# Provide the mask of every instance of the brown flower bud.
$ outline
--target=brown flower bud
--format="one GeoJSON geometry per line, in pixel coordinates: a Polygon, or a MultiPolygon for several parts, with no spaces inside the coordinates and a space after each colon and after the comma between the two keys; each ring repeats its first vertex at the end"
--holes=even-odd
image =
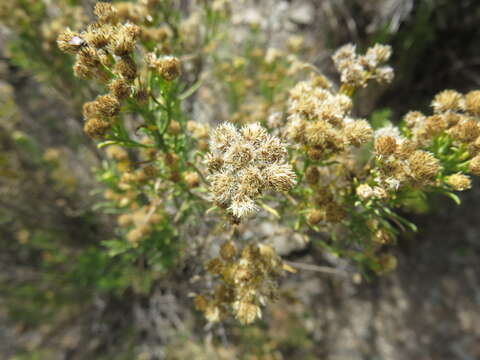
{"type": "Polygon", "coordinates": [[[108,87],[111,92],[118,100],[122,100],[129,97],[131,93],[131,87],[127,82],[127,81],[122,78],[118,78],[114,80],[108,85],[108,87]]]}
{"type": "Polygon", "coordinates": [[[119,102],[115,96],[111,94],[106,95],[98,96],[95,101],[96,112],[103,117],[112,117],[116,115],[120,112],[120,107],[121,107],[119,102]]]}
{"type": "Polygon", "coordinates": [[[446,183],[455,190],[458,191],[463,191],[471,188],[471,178],[466,175],[459,173],[448,176],[448,177],[445,178],[446,183]]]}
{"type": "Polygon", "coordinates": [[[176,120],[172,120],[169,125],[167,130],[169,134],[173,135],[177,135],[181,133],[182,129],[180,123],[177,121],[176,120]]]}
{"type": "Polygon", "coordinates": [[[186,183],[189,188],[194,188],[199,186],[200,182],[200,178],[197,172],[187,172],[184,176],[185,181],[186,183]]]}
{"type": "Polygon", "coordinates": [[[478,116],[480,115],[480,90],[475,90],[477,91],[472,91],[466,94],[465,99],[465,110],[469,113],[473,115],[478,116]]]}
{"type": "Polygon", "coordinates": [[[90,68],[79,62],[76,62],[73,67],[73,72],[76,77],[83,79],[89,79],[93,78],[95,74],[93,70],[90,68]]]}
{"type": "Polygon", "coordinates": [[[477,176],[480,176],[480,155],[478,155],[476,156],[470,160],[469,165],[469,171],[473,174],[477,176]]]}
{"type": "Polygon", "coordinates": [[[109,131],[111,127],[111,123],[105,120],[98,118],[91,118],[86,121],[86,122],[84,126],[84,130],[87,135],[93,138],[102,138],[109,131]]]}
{"type": "Polygon", "coordinates": [[[311,209],[308,213],[306,217],[307,223],[310,225],[316,225],[320,222],[325,219],[325,212],[319,209],[311,209]]]}
{"type": "Polygon", "coordinates": [[[180,74],[181,70],[180,66],[180,62],[178,58],[170,56],[168,56],[158,59],[157,64],[157,70],[160,76],[166,80],[171,81],[177,78],[180,74]]]}
{"type": "Polygon", "coordinates": [[[74,32],[68,29],[61,33],[60,33],[57,39],[57,44],[60,50],[66,53],[75,54],[85,45],[85,41],[79,33],[74,32]]]}
{"type": "Polygon", "coordinates": [[[77,63],[82,65],[91,70],[92,71],[95,69],[99,68],[101,64],[96,50],[92,47],[88,46],[84,46],[78,51],[76,59],[77,59],[77,63]]]}
{"type": "Polygon", "coordinates": [[[475,119],[471,118],[465,118],[454,127],[450,131],[451,135],[456,139],[462,142],[467,143],[473,142],[476,138],[480,136],[480,128],[478,123],[475,119]]]}
{"type": "Polygon", "coordinates": [[[97,18],[98,18],[99,22],[104,24],[107,23],[115,23],[117,20],[117,16],[115,7],[111,4],[107,2],[98,2],[95,4],[94,13],[97,18]]]}
{"type": "Polygon", "coordinates": [[[125,78],[126,81],[131,82],[136,79],[137,73],[137,67],[133,59],[129,56],[124,56],[115,64],[114,69],[114,73],[118,74],[125,78]]]}

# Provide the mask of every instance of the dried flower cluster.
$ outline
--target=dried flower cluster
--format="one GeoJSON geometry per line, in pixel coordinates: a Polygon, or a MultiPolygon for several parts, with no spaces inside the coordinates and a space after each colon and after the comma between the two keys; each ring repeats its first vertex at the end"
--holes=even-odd
{"type": "Polygon", "coordinates": [[[454,90],[445,90],[437,95],[431,103],[435,114],[428,116],[416,111],[409,112],[404,118],[405,128],[405,135],[401,135],[397,128],[389,127],[377,131],[375,141],[375,154],[377,161],[377,175],[376,182],[387,190],[397,190],[401,187],[421,187],[435,184],[439,185],[443,181],[453,189],[459,191],[470,188],[470,178],[461,172],[470,172],[476,175],[480,174],[477,167],[480,162],[480,129],[478,118],[480,92],[476,91],[471,92],[464,96],[454,90]],[[450,160],[445,165],[447,169],[442,168],[441,159],[450,160]],[[448,154],[452,147],[457,150],[452,153],[448,154]],[[468,161],[468,167],[460,165],[468,161]]]}
{"type": "Polygon", "coordinates": [[[224,208],[236,218],[238,219],[248,216],[257,210],[256,200],[264,191],[271,190],[282,192],[291,189],[295,183],[296,177],[290,165],[285,160],[287,152],[284,144],[277,138],[267,133],[266,129],[257,123],[246,125],[239,130],[229,123],[224,123],[215,129],[211,134],[210,145],[211,152],[207,157],[207,165],[211,173],[208,179],[210,183],[210,190],[214,201],[219,207],[224,208]]]}
{"type": "Polygon", "coordinates": [[[180,62],[178,58],[171,56],[164,56],[159,58],[153,53],[149,53],[146,57],[146,63],[149,68],[153,69],[157,73],[164,79],[168,81],[171,81],[177,78],[180,74],[181,69],[180,68],[180,62]]]}
{"type": "Polygon", "coordinates": [[[269,301],[274,300],[278,297],[276,280],[285,270],[294,272],[293,268],[283,263],[272,247],[261,244],[249,244],[238,252],[232,242],[225,242],[220,248],[220,257],[210,260],[206,266],[209,272],[220,277],[222,283],[218,286],[210,297],[199,295],[195,298],[196,307],[205,313],[206,318],[212,322],[219,321],[231,310],[236,318],[243,324],[248,324],[261,317],[261,307],[269,301]]]}
{"type": "MultiPolygon", "coordinates": [[[[84,104],[83,114],[86,121],[84,129],[87,134],[94,138],[103,138],[111,128],[115,121],[115,117],[119,114],[123,101],[133,96],[139,102],[144,102],[149,93],[140,86],[141,82],[134,84],[135,80],[139,78],[141,70],[135,60],[136,45],[139,40],[146,41],[156,37],[148,32],[148,28],[139,26],[131,22],[147,16],[147,10],[155,4],[150,4],[140,11],[135,11],[132,7],[141,5],[136,4],[120,3],[114,5],[109,3],[100,2],[95,5],[94,13],[97,18],[97,22],[88,26],[86,30],[80,33],[68,29],[59,35],[57,41],[58,47],[64,52],[77,55],[73,70],[77,77],[88,79],[95,79],[106,86],[108,93],[98,97],[93,101],[84,104]]],[[[165,56],[159,59],[152,53],[145,55],[144,61],[147,67],[154,69],[162,77],[168,81],[174,80],[180,73],[180,63],[177,58],[170,56],[165,56]]]]}
{"type": "Polygon", "coordinates": [[[362,119],[356,120],[349,117],[352,106],[352,100],[346,95],[332,92],[329,88],[318,86],[318,81],[314,78],[309,81],[300,82],[291,90],[288,111],[288,122],[286,130],[287,136],[292,142],[304,145],[310,158],[314,160],[323,160],[330,156],[344,152],[351,147],[358,147],[372,140],[373,131],[368,122],[362,119]]]}
{"type": "Polygon", "coordinates": [[[102,83],[106,83],[109,90],[108,94],[99,96],[92,102],[85,103],[83,111],[85,122],[84,130],[90,137],[101,138],[106,134],[112,125],[121,108],[121,101],[132,95],[132,84],[137,75],[137,67],[133,59],[134,48],[141,29],[132,23],[121,24],[117,23],[116,9],[112,4],[100,2],[96,4],[94,12],[97,17],[98,22],[88,26],[86,31],[79,33],[67,30],[59,35],[57,42],[59,47],[63,52],[76,54],[76,61],[73,68],[75,75],[81,78],[95,78],[102,83]]]}
{"type": "Polygon", "coordinates": [[[377,184],[388,191],[397,190],[402,186],[421,187],[433,184],[440,170],[440,162],[432,153],[422,150],[417,149],[414,143],[399,135],[395,128],[387,127],[377,131],[374,146],[378,175],[375,179],[377,184]]]}
{"type": "Polygon", "coordinates": [[[480,150],[480,128],[478,123],[480,112],[480,91],[473,91],[465,95],[465,96],[453,90],[446,90],[436,95],[432,103],[434,114],[430,116],[426,116],[421,113],[416,111],[408,113],[404,119],[405,124],[408,129],[412,139],[419,146],[425,147],[431,146],[435,138],[440,135],[446,134],[452,138],[457,146],[466,146],[472,156],[476,155],[480,150]]]}
{"type": "MultiPolygon", "coordinates": [[[[385,84],[393,79],[393,69],[383,64],[391,57],[391,47],[377,44],[358,55],[354,45],[345,45],[333,55],[333,62],[340,74],[339,87],[296,57],[309,39],[298,37],[289,39],[286,51],[268,47],[255,32],[251,43],[239,52],[229,48],[229,37],[217,34],[222,14],[229,14],[228,0],[194,2],[184,18],[179,4],[171,1],[143,0],[138,2],[98,3],[94,11],[97,21],[82,32],[67,30],[58,36],[58,46],[64,52],[75,55],[74,74],[79,77],[97,80],[108,91],[82,107],[87,135],[105,140],[99,144],[110,160],[103,163],[99,178],[106,184],[107,209],[118,215],[118,248],[113,248],[112,253],[132,251],[132,257],[147,268],[160,264],[159,254],[167,253],[183,238],[190,240],[189,227],[192,217],[208,213],[209,199],[228,216],[229,224],[237,231],[235,241],[243,239],[237,224],[262,207],[298,231],[323,232],[333,241],[318,241],[324,247],[359,262],[363,269],[381,274],[394,269],[397,259],[387,252],[399,231],[416,227],[395,212],[397,208],[406,208],[426,199],[428,192],[439,192],[455,199],[453,192],[471,188],[469,173],[480,175],[480,91],[464,95],[449,89],[437,95],[432,103],[434,114],[429,116],[416,112],[407,113],[401,126],[393,126],[388,119],[373,122],[355,117],[353,93],[367,86],[371,80],[385,84]],[[197,111],[199,103],[216,113],[216,107],[229,110],[224,123],[210,132],[203,109],[197,111]],[[266,192],[289,192],[273,209],[261,201],[266,192]],[[148,256],[155,257],[152,263],[144,262],[148,256]],[[279,139],[288,139],[290,148],[279,139]],[[294,187],[298,178],[303,185],[294,187]],[[215,56],[205,59],[214,50],[215,56]]],[[[195,304],[213,323],[231,312],[242,323],[248,324],[261,317],[261,306],[278,296],[276,279],[288,268],[270,246],[250,244],[237,251],[232,237],[220,247],[220,256],[206,263],[207,270],[221,280],[210,296],[196,296],[195,304]]],[[[191,227],[210,240],[210,229],[203,223],[191,227]]],[[[199,255],[193,247],[185,246],[186,257],[199,255]]],[[[210,216],[205,222],[216,222],[210,216]]]]}
{"type": "Polygon", "coordinates": [[[365,55],[357,55],[355,45],[351,44],[347,44],[337,50],[333,56],[335,66],[341,75],[341,82],[353,88],[357,88],[366,87],[368,80],[376,80],[379,82],[388,83],[392,81],[393,77],[393,71],[391,67],[387,66],[379,66],[384,62],[388,61],[391,55],[391,47],[387,45],[376,44],[372,47],[367,49],[365,55]]]}

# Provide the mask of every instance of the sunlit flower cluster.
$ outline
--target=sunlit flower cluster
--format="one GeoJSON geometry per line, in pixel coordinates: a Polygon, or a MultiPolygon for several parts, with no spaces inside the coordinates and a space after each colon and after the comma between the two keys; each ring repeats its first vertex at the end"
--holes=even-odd
{"type": "Polygon", "coordinates": [[[379,66],[390,59],[391,53],[391,46],[385,45],[377,44],[367,49],[365,55],[357,55],[355,45],[351,44],[347,44],[337,50],[333,56],[334,63],[341,76],[342,83],[356,88],[365,87],[369,80],[375,80],[379,82],[390,83],[393,78],[393,71],[391,67],[387,66],[379,66]]]}
{"type": "Polygon", "coordinates": [[[282,192],[291,189],[295,183],[296,177],[290,165],[285,160],[287,154],[285,145],[277,138],[271,135],[260,125],[256,123],[243,126],[240,130],[230,123],[223,123],[211,133],[210,144],[211,153],[207,156],[207,165],[211,173],[209,177],[211,191],[214,202],[220,207],[224,208],[236,218],[240,219],[249,215],[258,210],[255,200],[265,191],[270,190],[282,192]]]}

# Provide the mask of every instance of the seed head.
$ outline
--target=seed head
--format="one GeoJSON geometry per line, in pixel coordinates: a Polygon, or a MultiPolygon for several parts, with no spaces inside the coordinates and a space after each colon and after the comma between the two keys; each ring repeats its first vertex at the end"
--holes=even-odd
{"type": "Polygon", "coordinates": [[[480,128],[478,123],[474,118],[464,117],[460,122],[449,130],[452,137],[461,142],[466,143],[470,143],[476,140],[480,135],[480,128]]]}
{"type": "Polygon", "coordinates": [[[117,19],[116,9],[115,8],[112,4],[105,2],[97,2],[94,8],[94,12],[95,16],[96,16],[101,24],[111,23],[115,23],[117,19]]]}
{"type": "Polygon", "coordinates": [[[367,120],[356,120],[350,122],[345,125],[344,131],[347,139],[350,145],[357,146],[357,147],[367,143],[372,140],[373,136],[373,130],[367,120]]]}
{"type": "Polygon", "coordinates": [[[138,32],[139,31],[137,26],[132,24],[122,25],[110,44],[112,50],[115,55],[123,57],[128,56],[133,52],[135,45],[138,32]]]}
{"type": "Polygon", "coordinates": [[[118,100],[115,96],[111,94],[106,95],[98,96],[95,101],[95,112],[104,117],[112,117],[118,114],[120,110],[120,104],[118,100]]]}
{"type": "Polygon", "coordinates": [[[84,126],[84,130],[87,135],[93,138],[100,138],[104,137],[106,133],[110,130],[111,126],[111,122],[98,118],[89,118],[86,122],[84,126]]]}
{"type": "Polygon", "coordinates": [[[172,81],[178,77],[181,73],[180,62],[178,58],[171,56],[166,56],[159,59],[157,65],[157,71],[161,77],[168,81],[172,81]]]}
{"type": "Polygon", "coordinates": [[[310,209],[308,213],[306,219],[306,220],[308,224],[313,226],[316,225],[322,221],[325,220],[325,212],[319,209],[310,209]]]}
{"type": "Polygon", "coordinates": [[[123,56],[119,61],[117,61],[114,67],[114,73],[115,73],[123,77],[126,81],[130,82],[134,81],[137,75],[137,67],[134,61],[131,57],[127,56],[123,56]]]}
{"type": "Polygon", "coordinates": [[[85,41],[79,33],[71,31],[70,29],[66,29],[64,32],[60,33],[57,39],[57,44],[60,50],[66,53],[75,54],[85,45],[85,41]]]}
{"type": "Polygon", "coordinates": [[[206,266],[207,270],[215,275],[219,275],[222,283],[215,288],[212,295],[208,298],[204,296],[197,296],[195,300],[196,307],[203,312],[209,321],[217,321],[225,314],[227,310],[231,310],[234,316],[243,324],[248,324],[261,317],[261,310],[260,305],[264,305],[269,300],[274,300],[279,296],[275,279],[285,271],[295,271],[283,263],[272,247],[261,244],[250,244],[237,252],[232,242],[226,242],[221,246],[220,257],[209,261],[206,266]]]}
{"type": "Polygon", "coordinates": [[[427,183],[433,181],[437,175],[440,169],[440,165],[439,160],[434,157],[431,153],[421,150],[417,150],[410,156],[408,160],[410,171],[410,175],[413,179],[422,183],[427,183]]]}
{"type": "Polygon", "coordinates": [[[214,172],[219,171],[222,167],[224,163],[224,161],[222,157],[216,156],[210,153],[206,154],[205,162],[207,167],[210,172],[214,172]]]}
{"type": "Polygon", "coordinates": [[[258,210],[254,200],[266,190],[287,191],[295,184],[295,175],[290,166],[285,163],[286,149],[279,139],[270,135],[258,124],[249,124],[238,130],[231,123],[225,123],[213,130],[210,139],[210,146],[212,153],[208,154],[206,158],[207,166],[212,173],[209,177],[211,194],[214,201],[220,205],[237,218],[242,218],[258,210]]]}
{"type": "Polygon", "coordinates": [[[435,96],[434,100],[432,102],[432,106],[436,113],[440,113],[448,111],[459,111],[463,110],[464,106],[464,100],[462,94],[456,91],[452,90],[444,90],[435,96]]]}
{"type": "Polygon", "coordinates": [[[132,89],[131,87],[125,79],[121,78],[118,78],[114,80],[108,85],[108,87],[111,92],[113,96],[119,100],[122,100],[127,98],[131,95],[132,89]]]}
{"type": "Polygon", "coordinates": [[[90,26],[85,33],[84,36],[89,45],[90,45],[97,49],[101,49],[109,45],[115,35],[115,31],[113,27],[106,25],[101,26],[90,26]]]}
{"type": "Polygon", "coordinates": [[[455,190],[458,191],[462,191],[467,190],[471,188],[471,178],[466,175],[459,173],[448,176],[445,180],[445,182],[455,190]]]}
{"type": "Polygon", "coordinates": [[[414,128],[420,125],[425,121],[426,117],[425,115],[418,111],[410,111],[404,116],[403,120],[404,122],[408,128],[414,128]]]}
{"type": "Polygon", "coordinates": [[[407,139],[403,139],[401,143],[397,145],[397,148],[395,154],[398,158],[404,160],[409,158],[417,148],[417,145],[412,141],[407,139]]]}
{"type": "Polygon", "coordinates": [[[391,57],[391,46],[377,44],[368,49],[365,55],[357,55],[355,46],[351,44],[347,44],[336,51],[332,58],[335,66],[340,73],[342,83],[354,87],[364,87],[370,79],[374,79],[380,82],[384,82],[388,83],[392,81],[393,77],[393,70],[389,66],[379,66],[391,57]]]}
{"type": "Polygon", "coordinates": [[[76,62],[84,66],[92,71],[100,66],[100,61],[98,57],[97,51],[92,47],[88,46],[83,46],[78,52],[76,56],[76,62]]]}
{"type": "Polygon", "coordinates": [[[480,90],[475,90],[477,91],[472,91],[466,94],[465,97],[465,111],[471,114],[471,115],[480,116],[480,90]]]}
{"type": "Polygon", "coordinates": [[[264,173],[266,184],[271,188],[277,191],[287,191],[291,189],[295,184],[296,180],[296,176],[289,164],[284,164],[274,163],[264,168],[264,173]]]}
{"type": "Polygon", "coordinates": [[[437,114],[427,117],[425,120],[425,124],[424,124],[427,135],[431,138],[437,135],[438,135],[444,131],[449,127],[449,125],[448,121],[444,115],[437,114]]]}
{"type": "Polygon", "coordinates": [[[395,138],[392,136],[384,135],[376,138],[375,141],[374,146],[376,154],[380,156],[387,156],[391,155],[395,153],[397,147],[397,143],[395,138]]]}
{"type": "Polygon", "coordinates": [[[473,174],[477,176],[480,176],[480,155],[477,155],[470,160],[469,165],[469,171],[473,174]]]}
{"type": "Polygon", "coordinates": [[[73,72],[76,77],[83,79],[90,79],[94,77],[95,73],[91,68],[86,66],[82,63],[80,62],[76,62],[73,67],[73,72]]]}

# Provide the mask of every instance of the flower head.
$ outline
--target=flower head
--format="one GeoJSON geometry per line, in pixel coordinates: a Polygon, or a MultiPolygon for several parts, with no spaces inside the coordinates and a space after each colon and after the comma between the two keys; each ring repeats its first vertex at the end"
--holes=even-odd
{"type": "Polygon", "coordinates": [[[292,188],[297,178],[290,165],[285,162],[287,152],[284,144],[277,138],[269,134],[261,125],[256,123],[247,125],[238,130],[235,126],[229,123],[225,123],[214,129],[211,134],[210,143],[211,153],[207,155],[207,164],[212,174],[209,177],[211,191],[213,199],[217,204],[226,209],[236,218],[242,218],[257,211],[256,199],[265,191],[269,190],[282,191],[287,191],[292,188]]]}

